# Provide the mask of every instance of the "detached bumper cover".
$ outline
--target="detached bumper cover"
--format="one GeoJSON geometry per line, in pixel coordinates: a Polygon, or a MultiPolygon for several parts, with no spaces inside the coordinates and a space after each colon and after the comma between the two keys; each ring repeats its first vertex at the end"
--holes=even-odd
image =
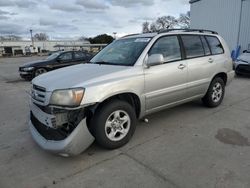
{"type": "Polygon", "coordinates": [[[86,122],[86,118],[83,118],[70,134],[68,135],[64,133],[60,132],[60,129],[53,129],[53,121],[56,117],[54,115],[48,114],[39,109],[37,106],[32,103],[30,106],[31,111],[30,116],[29,127],[33,138],[40,147],[51,152],[60,154],[65,156],[74,155],[80,154],[82,152],[90,146],[94,140],[94,138],[89,131],[86,122]]]}
{"type": "Polygon", "coordinates": [[[86,123],[86,119],[83,119],[74,130],[66,139],[58,141],[51,140],[47,140],[38,132],[30,120],[29,125],[30,131],[31,133],[33,138],[39,146],[48,151],[59,154],[64,155],[70,155],[70,156],[79,154],[85,150],[91,145],[94,140],[94,138],[90,133],[87,127],[86,123]]]}

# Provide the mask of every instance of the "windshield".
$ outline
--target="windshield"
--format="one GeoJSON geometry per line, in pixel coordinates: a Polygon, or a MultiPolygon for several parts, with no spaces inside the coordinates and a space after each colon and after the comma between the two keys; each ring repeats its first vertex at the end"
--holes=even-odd
{"type": "Polygon", "coordinates": [[[52,54],[45,59],[50,60],[54,59],[60,55],[60,52],[57,52],[52,54]]]}
{"type": "Polygon", "coordinates": [[[91,60],[91,63],[102,64],[116,65],[129,66],[133,66],[144,49],[147,45],[151,39],[152,38],[127,38],[129,39],[124,39],[116,40],[101,51],[91,60]]]}

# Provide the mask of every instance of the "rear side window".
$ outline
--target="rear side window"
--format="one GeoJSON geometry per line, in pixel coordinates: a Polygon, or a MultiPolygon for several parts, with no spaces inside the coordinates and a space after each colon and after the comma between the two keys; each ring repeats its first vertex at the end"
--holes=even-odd
{"type": "Polygon", "coordinates": [[[224,50],[221,43],[220,42],[217,37],[211,36],[206,36],[206,38],[209,44],[211,51],[213,55],[220,54],[224,53],[224,50]]]}
{"type": "Polygon", "coordinates": [[[201,38],[204,50],[206,56],[207,55],[211,55],[211,53],[207,42],[204,36],[201,36],[201,38]]]}
{"type": "Polygon", "coordinates": [[[185,50],[186,53],[186,57],[189,58],[200,57],[205,55],[204,52],[203,46],[200,38],[197,34],[197,36],[195,35],[185,35],[181,36],[185,50]]]}
{"type": "Polygon", "coordinates": [[[81,59],[85,58],[85,54],[81,52],[74,52],[75,58],[77,59],[81,59]]]}
{"type": "Polygon", "coordinates": [[[179,60],[181,60],[181,52],[178,37],[176,36],[166,36],[157,40],[157,41],[153,46],[149,52],[149,56],[155,54],[162,54],[165,62],[169,62],[179,60]]]}

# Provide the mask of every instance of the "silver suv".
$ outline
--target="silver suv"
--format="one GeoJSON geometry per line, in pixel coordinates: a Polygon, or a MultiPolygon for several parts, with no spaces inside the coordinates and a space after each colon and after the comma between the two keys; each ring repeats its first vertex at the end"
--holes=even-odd
{"type": "Polygon", "coordinates": [[[230,83],[234,76],[233,65],[229,50],[225,42],[216,32],[204,30],[166,30],[158,33],[140,34],[132,35],[116,40],[101,51],[87,64],[83,64],[57,70],[39,76],[32,81],[29,128],[35,141],[44,149],[64,156],[75,155],[85,150],[95,139],[98,144],[109,149],[121,147],[128,142],[134,133],[137,119],[143,119],[146,115],[200,98],[207,107],[216,107],[221,104],[225,91],[225,86],[230,83]]]}

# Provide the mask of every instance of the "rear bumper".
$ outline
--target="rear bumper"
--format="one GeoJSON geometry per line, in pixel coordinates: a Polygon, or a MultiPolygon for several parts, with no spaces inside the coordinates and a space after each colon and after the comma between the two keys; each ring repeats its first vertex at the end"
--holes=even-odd
{"type": "MultiPolygon", "coordinates": [[[[48,135],[47,139],[44,134],[44,130],[48,130],[51,129],[49,125],[49,119],[51,119],[51,115],[46,113],[42,111],[36,112],[38,111],[33,110],[32,113],[34,117],[32,118],[31,116],[29,123],[29,128],[32,136],[35,141],[39,146],[45,150],[64,156],[72,156],[80,154],[82,152],[90,146],[94,140],[94,138],[89,131],[86,122],[86,118],[82,119],[78,125],[75,128],[69,135],[62,139],[56,140],[57,139],[52,140],[50,136],[48,135]],[[35,121],[32,119],[36,118],[37,120],[35,121]]],[[[56,130],[57,129],[52,130],[55,132],[56,130]]]]}

